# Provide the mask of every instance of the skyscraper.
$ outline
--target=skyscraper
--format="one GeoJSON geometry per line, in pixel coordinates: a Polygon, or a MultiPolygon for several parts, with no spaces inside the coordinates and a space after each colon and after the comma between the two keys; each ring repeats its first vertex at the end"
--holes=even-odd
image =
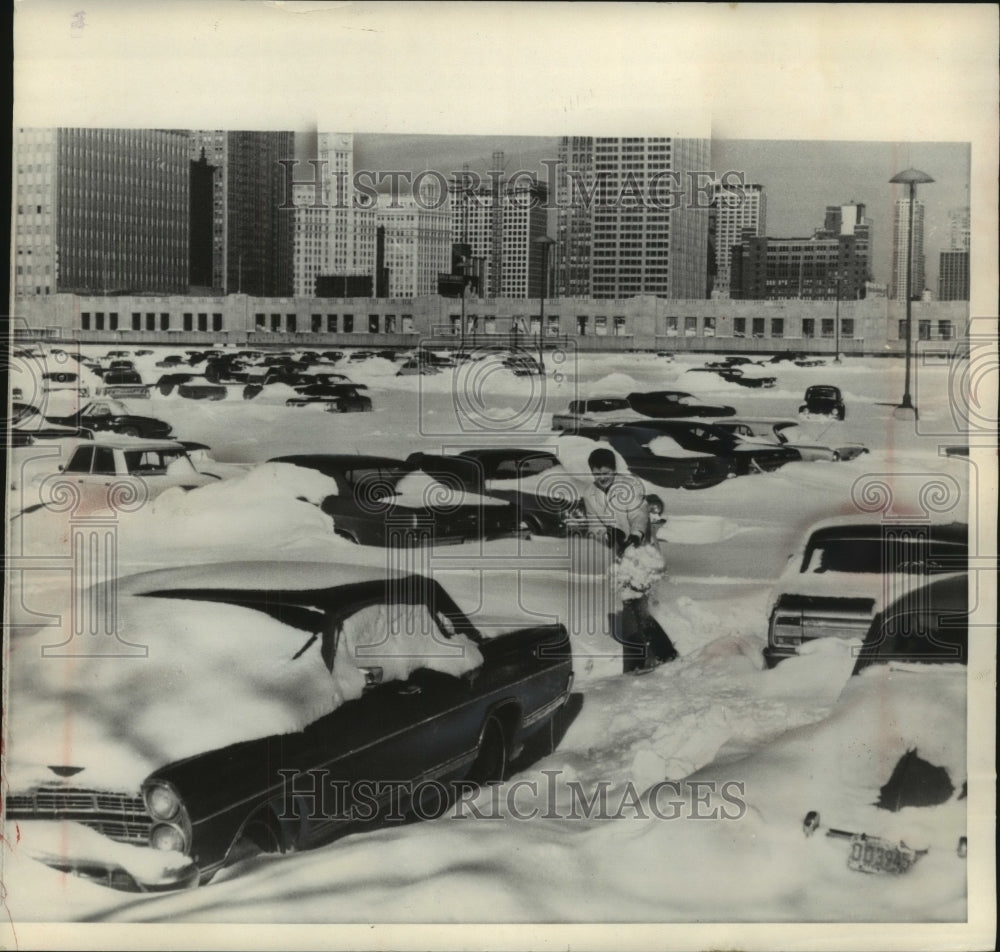
{"type": "Polygon", "coordinates": [[[188,289],[189,259],[188,251],[189,183],[188,136],[186,132],[144,129],[18,129],[16,141],[16,190],[14,296],[31,296],[67,292],[91,294],[132,292],[185,293],[188,289]]]}
{"type": "Polygon", "coordinates": [[[385,265],[388,269],[388,296],[395,299],[437,294],[438,275],[449,271],[451,266],[452,218],[447,208],[427,208],[410,196],[381,195],[375,212],[376,227],[385,228],[385,265]]]}
{"type": "Polygon", "coordinates": [[[557,198],[560,246],[556,254],[558,294],[581,294],[588,288],[594,298],[626,298],[644,294],[668,298],[705,298],[707,265],[709,212],[712,185],[699,182],[710,167],[710,141],[699,139],[623,137],[564,137],[560,143],[557,198]]]}
{"type": "Polygon", "coordinates": [[[293,283],[293,223],[290,210],[280,210],[284,193],[284,170],[280,162],[294,157],[294,133],[288,132],[234,131],[211,130],[191,132],[190,137],[190,158],[197,161],[204,150],[208,164],[214,165],[212,276],[213,287],[219,294],[241,293],[257,296],[290,296],[293,283]]]}
{"type": "Polygon", "coordinates": [[[745,184],[737,189],[725,187],[720,181],[713,184],[713,196],[712,215],[714,226],[713,242],[716,261],[714,288],[715,296],[722,298],[730,298],[731,258],[732,248],[742,240],[746,232],[756,237],[766,235],[766,197],[763,186],[755,184],[745,184]]]}
{"type": "MultiPolygon", "coordinates": [[[[892,278],[890,286],[890,298],[905,301],[906,297],[908,264],[907,259],[907,247],[909,243],[909,227],[910,205],[909,198],[896,201],[893,222],[893,255],[892,278]]],[[[913,209],[912,245],[910,259],[912,266],[911,299],[920,300],[924,289],[925,277],[923,241],[924,231],[924,204],[916,199],[913,209]]]]}
{"type": "Polygon", "coordinates": [[[542,250],[535,240],[546,235],[546,186],[523,182],[505,182],[498,170],[489,186],[466,187],[459,176],[454,178],[448,187],[453,242],[471,246],[471,258],[478,261],[482,278],[481,293],[489,297],[533,298],[541,296],[542,287],[542,250]]]}
{"type": "Polygon", "coordinates": [[[951,209],[949,214],[950,248],[940,252],[938,286],[938,299],[942,301],[970,300],[970,207],[951,209]]]}

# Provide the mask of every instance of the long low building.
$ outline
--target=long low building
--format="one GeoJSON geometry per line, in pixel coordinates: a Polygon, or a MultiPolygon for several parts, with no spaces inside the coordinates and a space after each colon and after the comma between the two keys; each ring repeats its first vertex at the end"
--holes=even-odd
{"type": "MultiPolygon", "coordinates": [[[[220,297],[174,296],[85,296],[61,294],[16,301],[13,326],[18,337],[86,342],[251,344],[401,347],[432,339],[443,346],[503,340],[570,343],[581,351],[701,351],[764,352],[801,351],[832,355],[838,346],[844,355],[895,355],[905,348],[905,303],[882,298],[838,302],[802,300],[766,301],[712,300],[674,300],[651,297],[611,300],[580,298],[546,299],[543,310],[539,299],[467,299],[463,336],[461,300],[436,296],[409,298],[257,298],[237,294],[220,297]]],[[[950,350],[965,333],[970,318],[968,301],[912,303],[913,339],[950,350]]]]}

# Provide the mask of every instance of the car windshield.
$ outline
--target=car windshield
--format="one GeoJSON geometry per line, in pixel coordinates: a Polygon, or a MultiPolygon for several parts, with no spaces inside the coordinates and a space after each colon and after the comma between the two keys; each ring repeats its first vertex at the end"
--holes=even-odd
{"type": "Polygon", "coordinates": [[[895,535],[888,531],[885,536],[877,538],[829,537],[810,545],[805,554],[801,569],[802,573],[840,572],[858,574],[882,574],[905,573],[932,575],[958,571],[967,562],[967,547],[955,542],[929,539],[920,532],[895,535]]]}

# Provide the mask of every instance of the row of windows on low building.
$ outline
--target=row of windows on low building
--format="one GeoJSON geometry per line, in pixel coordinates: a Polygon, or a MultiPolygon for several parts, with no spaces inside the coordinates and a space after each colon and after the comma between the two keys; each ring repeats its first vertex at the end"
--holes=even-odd
{"type": "MultiPolygon", "coordinates": [[[[369,314],[365,325],[351,313],[337,314],[314,314],[310,315],[308,330],[313,333],[414,333],[413,315],[377,314],[369,314]]],[[[224,331],[224,315],[219,312],[182,312],[179,326],[173,325],[171,312],[131,312],[128,328],[134,331],[224,331]]],[[[732,333],[733,338],[783,338],[787,329],[784,318],[737,318],[733,318],[732,333]]],[[[594,316],[576,315],[576,333],[580,336],[627,336],[627,319],[623,316],[594,316]]],[[[665,337],[716,337],[717,321],[714,317],[685,317],[667,316],[665,337]]],[[[259,332],[300,332],[298,313],[259,313],[254,314],[254,329],[259,332]]],[[[954,340],[954,324],[950,319],[916,321],[917,337],[921,340],[954,340]]],[[[120,321],[118,312],[84,312],[80,314],[82,330],[115,331],[126,328],[120,321]]],[[[835,318],[801,318],[801,337],[805,339],[837,337],[835,318]]],[[[503,319],[504,324],[528,334],[537,335],[541,327],[541,315],[518,315],[503,319]]],[[[496,315],[468,315],[467,323],[486,334],[499,333],[496,315]]],[[[840,338],[854,339],[857,324],[853,318],[840,318],[840,338]]],[[[562,332],[559,314],[546,315],[546,336],[557,336],[562,332]]],[[[461,326],[461,314],[449,314],[452,330],[457,334],[461,326]]],[[[898,338],[906,338],[906,320],[899,320],[898,338]]]]}

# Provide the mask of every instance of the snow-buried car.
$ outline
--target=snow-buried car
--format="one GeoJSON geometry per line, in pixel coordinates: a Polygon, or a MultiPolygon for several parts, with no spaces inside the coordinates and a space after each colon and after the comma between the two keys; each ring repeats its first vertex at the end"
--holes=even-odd
{"type": "Polygon", "coordinates": [[[483,783],[503,778],[515,757],[549,753],[555,742],[554,721],[571,694],[572,664],[567,631],[559,624],[517,630],[477,628],[438,584],[427,577],[381,569],[331,564],[258,562],[209,565],[153,572],[119,581],[117,633],[60,642],[52,627],[15,635],[11,641],[11,671],[20,688],[10,713],[5,816],[18,825],[20,848],[49,866],[124,890],[157,891],[194,885],[249,854],[307,848],[378,824],[431,815],[483,783]]]}

